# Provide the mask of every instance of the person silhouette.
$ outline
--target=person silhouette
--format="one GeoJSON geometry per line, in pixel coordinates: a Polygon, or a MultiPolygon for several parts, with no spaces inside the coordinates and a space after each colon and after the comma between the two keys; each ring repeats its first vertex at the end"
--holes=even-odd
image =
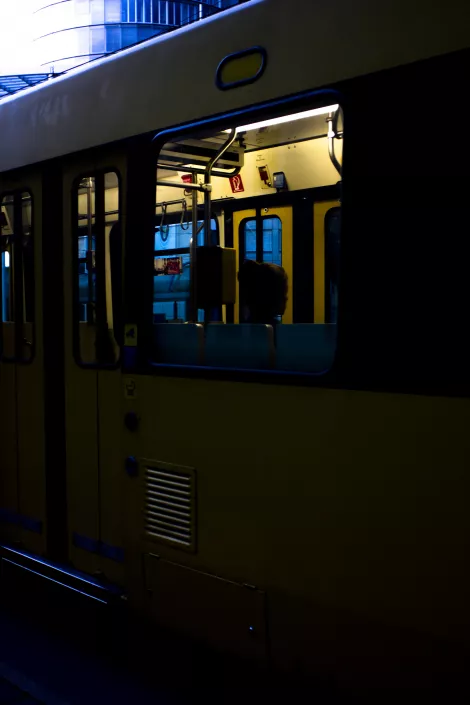
{"type": "Polygon", "coordinates": [[[243,322],[247,323],[276,325],[286,309],[288,293],[288,278],[284,269],[280,266],[270,263],[261,263],[251,260],[245,260],[240,268],[238,278],[240,289],[240,299],[243,322]]]}

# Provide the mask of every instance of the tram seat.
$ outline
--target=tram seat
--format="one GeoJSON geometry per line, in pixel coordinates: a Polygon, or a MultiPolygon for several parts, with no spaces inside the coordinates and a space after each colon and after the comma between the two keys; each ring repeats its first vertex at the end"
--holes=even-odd
{"type": "Polygon", "coordinates": [[[274,365],[274,338],[272,326],[261,324],[228,324],[222,325],[210,324],[206,327],[205,350],[204,364],[208,366],[237,368],[242,369],[272,369],[274,365]]]}
{"type": "Polygon", "coordinates": [[[204,329],[201,324],[183,323],[185,324],[173,323],[160,323],[153,326],[153,340],[154,358],[155,362],[163,364],[196,365],[202,364],[204,344],[204,329]]]}
{"type": "Polygon", "coordinates": [[[333,362],[336,348],[337,326],[333,324],[280,324],[276,330],[276,369],[297,372],[315,372],[319,373],[328,370],[333,362]]]}

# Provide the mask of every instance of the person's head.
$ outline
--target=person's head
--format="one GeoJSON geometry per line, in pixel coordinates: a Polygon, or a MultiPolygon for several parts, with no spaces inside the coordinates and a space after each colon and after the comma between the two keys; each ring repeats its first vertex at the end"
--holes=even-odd
{"type": "Polygon", "coordinates": [[[269,263],[260,263],[250,260],[246,260],[241,267],[238,276],[240,287],[240,301],[245,310],[245,320],[252,323],[259,323],[272,324],[276,322],[276,317],[283,315],[286,309],[288,288],[288,280],[285,270],[280,266],[269,263]]]}

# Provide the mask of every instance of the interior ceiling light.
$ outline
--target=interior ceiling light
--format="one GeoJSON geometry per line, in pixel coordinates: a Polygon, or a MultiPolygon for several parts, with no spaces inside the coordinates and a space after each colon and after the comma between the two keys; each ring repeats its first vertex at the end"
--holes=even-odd
{"type": "MultiPolygon", "coordinates": [[[[299,120],[318,116],[336,112],[339,108],[339,104],[319,108],[267,120],[242,126],[236,128],[236,132],[247,132],[253,130],[257,130],[262,128],[274,126],[299,120]]],[[[223,131],[230,134],[231,130],[230,130],[223,131]]]]}

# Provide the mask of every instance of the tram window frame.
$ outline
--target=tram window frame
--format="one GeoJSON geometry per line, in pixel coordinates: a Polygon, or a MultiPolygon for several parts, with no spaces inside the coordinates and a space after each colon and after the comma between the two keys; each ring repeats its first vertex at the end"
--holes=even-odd
{"type": "Polygon", "coordinates": [[[21,270],[22,303],[20,309],[23,319],[20,323],[17,319],[16,297],[18,292],[14,280],[11,286],[11,293],[12,321],[3,321],[3,264],[0,265],[0,309],[1,313],[0,322],[0,358],[1,362],[16,363],[27,365],[32,364],[35,359],[36,353],[36,276],[35,268],[36,264],[35,232],[34,221],[36,207],[32,187],[25,186],[20,188],[8,189],[0,194],[0,207],[2,206],[4,199],[19,196],[21,200],[21,243],[20,248],[21,260],[19,265],[14,264],[16,259],[14,249],[17,244],[17,235],[15,221],[13,223],[9,266],[11,270],[15,267],[21,270]],[[4,356],[3,323],[11,323],[15,326],[14,331],[15,339],[13,356],[4,356]],[[32,258],[28,287],[25,286],[25,237],[30,238],[32,258]],[[23,210],[22,203],[24,194],[28,197],[31,205],[30,214],[30,225],[29,234],[25,236],[24,231],[23,210]],[[32,321],[24,320],[28,305],[26,301],[27,295],[27,288],[32,297],[32,321]],[[31,341],[27,340],[24,327],[26,323],[31,323],[31,341]],[[31,353],[27,356],[20,353],[27,345],[31,353]]]}
{"type": "MultiPolygon", "coordinates": [[[[80,368],[93,370],[102,369],[114,370],[120,368],[123,354],[123,343],[119,343],[113,332],[114,343],[118,349],[118,353],[114,362],[101,362],[97,360],[90,362],[83,361],[81,357],[80,342],[80,315],[80,267],[81,263],[78,254],[79,238],[84,236],[80,233],[78,199],[83,179],[101,177],[105,178],[107,174],[113,174],[117,177],[118,199],[118,213],[116,221],[111,222],[111,227],[121,221],[121,310],[121,317],[123,317],[123,290],[124,280],[123,276],[124,258],[124,238],[122,226],[123,206],[122,174],[118,168],[113,166],[87,170],[79,173],[72,182],[71,195],[71,231],[72,291],[72,349],[75,362],[80,368]]],[[[114,308],[112,299],[113,291],[112,280],[111,283],[111,304],[114,318],[114,308]]],[[[105,305],[108,302],[105,278],[105,305]]],[[[106,229],[106,210],[104,216],[104,225],[106,229]]],[[[94,235],[95,243],[97,236],[96,231],[94,235]]],[[[106,189],[104,189],[104,199],[106,194],[106,189]]],[[[94,345],[96,345],[96,332],[94,345]]],[[[103,235],[106,237],[106,230],[103,235]]],[[[97,331],[96,322],[94,325],[97,331]]]]}
{"type": "MultiPolygon", "coordinates": [[[[168,128],[155,133],[153,141],[156,164],[162,150],[167,143],[185,139],[193,139],[199,135],[228,131],[242,125],[274,120],[292,114],[324,108],[330,105],[338,105],[338,109],[344,113],[345,100],[336,89],[319,89],[228,112],[182,125],[176,128],[168,128]]],[[[296,384],[321,387],[334,384],[333,380],[336,376],[338,361],[341,357],[341,325],[342,317],[340,312],[335,328],[335,348],[329,366],[320,370],[285,369],[275,368],[245,368],[229,366],[209,366],[200,364],[158,363],[152,359],[152,344],[146,345],[146,368],[158,375],[164,375],[213,379],[274,383],[292,385],[296,384]]],[[[312,187],[330,193],[332,198],[338,198],[338,180],[333,183],[312,187]]],[[[247,203],[251,200],[247,197],[243,199],[236,199],[239,205],[241,201],[247,203]]],[[[233,201],[229,199],[227,203],[229,213],[234,210],[230,205],[233,201]]],[[[342,294],[339,290],[339,308],[341,308],[342,294]]],[[[146,326],[152,327],[149,316],[146,320],[146,326]]],[[[344,194],[344,176],[340,180],[344,194]]],[[[152,337],[149,329],[148,340],[152,337]]],[[[259,195],[260,203],[264,197],[259,195]]]]}

